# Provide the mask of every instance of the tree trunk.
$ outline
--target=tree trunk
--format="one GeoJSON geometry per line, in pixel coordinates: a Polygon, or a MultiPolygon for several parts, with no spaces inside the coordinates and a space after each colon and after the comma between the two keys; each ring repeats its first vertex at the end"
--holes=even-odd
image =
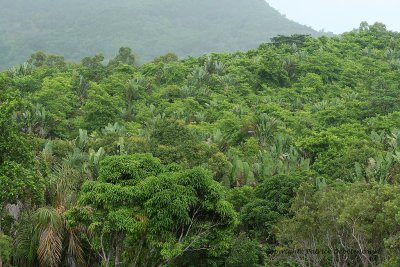
{"type": "Polygon", "coordinates": [[[123,246],[124,234],[120,233],[121,234],[118,234],[116,239],[115,254],[115,262],[114,266],[117,267],[123,266],[122,265],[122,254],[123,246]]]}

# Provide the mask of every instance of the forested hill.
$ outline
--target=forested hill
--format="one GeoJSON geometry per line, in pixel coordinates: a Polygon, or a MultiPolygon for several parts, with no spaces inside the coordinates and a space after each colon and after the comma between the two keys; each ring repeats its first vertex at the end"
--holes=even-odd
{"type": "Polygon", "coordinates": [[[130,48],[122,48],[108,64],[104,64],[101,56],[87,57],[76,63],[65,62],[62,57],[36,53],[26,63],[0,73],[0,266],[165,266],[219,266],[248,267],[273,266],[400,266],[400,33],[386,31],[385,25],[362,23],[359,29],[336,37],[281,36],[248,52],[220,53],[179,60],[175,54],[167,54],[143,65],[137,65],[130,48]]]}
{"type": "Polygon", "coordinates": [[[141,58],[142,63],[156,56],[169,52],[176,52],[179,56],[196,55],[212,52],[224,52],[250,49],[278,34],[285,35],[299,33],[315,34],[314,30],[291,21],[280,14],[263,0],[112,0],[92,0],[88,1],[74,0],[0,0],[0,69],[22,62],[31,54],[37,51],[64,55],[68,59],[77,60],[91,54],[102,53],[108,58],[114,56],[120,46],[130,46],[141,58]]]}

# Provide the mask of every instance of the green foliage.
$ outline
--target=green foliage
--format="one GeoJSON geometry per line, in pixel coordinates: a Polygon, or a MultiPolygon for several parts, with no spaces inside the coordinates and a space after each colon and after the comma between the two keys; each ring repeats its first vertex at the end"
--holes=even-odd
{"type": "Polygon", "coordinates": [[[282,215],[288,214],[291,206],[291,202],[295,195],[295,190],[299,187],[302,182],[306,181],[308,174],[307,172],[298,172],[290,175],[278,175],[266,178],[263,183],[258,186],[255,190],[256,197],[265,199],[273,203],[272,208],[282,215]]]}
{"type": "Polygon", "coordinates": [[[15,203],[18,201],[41,201],[43,189],[43,184],[39,177],[35,176],[33,169],[33,156],[30,150],[30,146],[26,137],[18,131],[18,125],[13,117],[18,108],[18,101],[8,101],[0,103],[0,190],[3,192],[0,197],[0,214],[2,214],[6,204],[11,203],[15,203]]]}
{"type": "Polygon", "coordinates": [[[273,44],[278,46],[283,45],[296,45],[296,47],[301,47],[310,37],[310,35],[305,35],[296,34],[289,36],[279,35],[275,37],[271,38],[271,40],[273,44]]]}
{"type": "Polygon", "coordinates": [[[162,168],[159,160],[155,158],[148,154],[133,154],[135,155],[119,156],[113,156],[107,157],[102,160],[100,164],[100,172],[99,179],[103,182],[111,183],[116,184],[121,184],[125,185],[126,183],[130,184],[133,183],[132,185],[139,183],[142,178],[161,174],[162,168]]]}
{"type": "MultiPolygon", "coordinates": [[[[9,246],[8,236],[13,240],[13,248],[1,255],[4,265],[23,266],[294,266],[302,265],[323,266],[397,266],[399,261],[399,220],[400,142],[398,100],[399,69],[392,63],[399,60],[400,34],[386,30],[382,24],[370,25],[364,23],[360,28],[339,37],[278,36],[272,44],[263,44],[258,48],[247,52],[221,53],[181,59],[172,53],[140,66],[140,49],[122,48],[108,64],[102,54],[84,58],[80,63],[67,63],[59,56],[35,53],[29,61],[0,74],[0,191],[0,246],[9,246]]],[[[185,10],[194,4],[182,1],[181,8],[185,10]]],[[[83,11],[94,3],[79,3],[83,11]]],[[[168,12],[163,3],[157,10],[168,12]]],[[[122,2],[109,4],[117,9],[122,2]]],[[[217,0],[206,9],[210,13],[217,0]]],[[[203,7],[208,1],[195,4],[203,7]]],[[[243,10],[249,6],[248,0],[243,6],[243,10]]]]}
{"type": "Polygon", "coordinates": [[[227,260],[227,265],[234,267],[242,267],[246,266],[253,267],[260,266],[258,265],[259,259],[259,253],[260,255],[258,243],[250,239],[243,234],[240,234],[236,240],[234,241],[232,249],[230,255],[227,260]]]}
{"type": "Polygon", "coordinates": [[[2,233],[0,233],[0,262],[6,266],[9,262],[11,258],[12,254],[12,239],[8,236],[7,236],[2,233]]]}
{"type": "Polygon", "coordinates": [[[257,186],[254,191],[254,200],[247,203],[241,208],[240,213],[241,223],[240,228],[254,238],[260,240],[267,240],[270,244],[274,244],[276,237],[275,238],[274,228],[281,219],[291,214],[290,210],[293,200],[295,197],[295,191],[306,178],[308,173],[298,173],[290,175],[278,175],[266,178],[264,182],[257,186]]]}
{"type": "Polygon", "coordinates": [[[62,131],[64,127],[68,127],[68,123],[67,118],[71,117],[79,102],[77,97],[72,90],[71,86],[71,82],[70,78],[66,78],[61,76],[50,79],[44,79],[43,84],[41,90],[36,92],[33,96],[34,103],[40,103],[44,107],[47,112],[47,116],[49,121],[50,121],[48,127],[50,127],[55,136],[56,135],[61,136],[67,134],[62,131]]]}
{"type": "Polygon", "coordinates": [[[102,251],[108,255],[103,255],[102,261],[107,261],[114,254],[114,249],[104,244],[103,238],[115,243],[115,253],[119,253],[117,247],[123,246],[123,239],[128,239],[134,250],[140,248],[132,258],[125,259],[126,262],[142,265],[149,264],[146,260],[146,252],[155,257],[153,264],[172,261],[187,252],[206,249],[210,255],[218,255],[229,247],[229,241],[224,237],[234,226],[236,222],[236,216],[231,204],[224,199],[222,187],[212,179],[208,171],[200,168],[175,172],[160,173],[161,167],[159,160],[148,155],[133,155],[131,156],[117,156],[105,158],[101,164],[99,181],[86,182],[83,186],[78,206],[69,212],[70,223],[74,225],[82,223],[95,235],[91,237],[94,244],[91,249],[102,251]]]}
{"type": "Polygon", "coordinates": [[[98,129],[103,127],[110,123],[117,121],[119,114],[119,110],[116,106],[116,102],[110,94],[109,94],[102,88],[93,84],[90,89],[87,101],[85,103],[83,110],[85,115],[84,120],[83,126],[87,129],[92,130],[98,129]]]}
{"type": "Polygon", "coordinates": [[[129,47],[121,47],[119,50],[118,54],[114,59],[110,60],[109,65],[113,67],[118,66],[118,64],[121,64],[134,65],[136,62],[135,56],[132,51],[129,47]]]}
{"type": "Polygon", "coordinates": [[[357,183],[355,184],[344,184],[336,186],[331,186],[314,194],[310,187],[303,186],[299,191],[292,208],[295,214],[293,218],[283,221],[279,226],[279,239],[282,245],[296,252],[292,257],[300,257],[303,262],[318,262],[323,265],[329,265],[337,261],[344,261],[356,264],[362,262],[372,264],[386,260],[386,264],[394,263],[399,259],[391,252],[398,251],[396,241],[398,230],[398,221],[396,217],[398,213],[397,207],[399,187],[395,186],[380,185],[376,184],[357,183]],[[330,255],[318,253],[312,255],[306,252],[308,249],[320,251],[331,251],[330,255]],[[376,256],[383,256],[382,260],[376,256]]]}

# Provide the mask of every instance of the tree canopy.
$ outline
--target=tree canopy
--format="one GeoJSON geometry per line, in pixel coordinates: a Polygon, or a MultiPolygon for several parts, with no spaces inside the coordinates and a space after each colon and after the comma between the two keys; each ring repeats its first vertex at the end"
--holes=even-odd
{"type": "Polygon", "coordinates": [[[217,53],[181,59],[173,52],[139,65],[134,50],[123,46],[107,64],[101,54],[84,57],[80,62],[67,62],[63,57],[36,52],[26,62],[0,73],[0,250],[0,265],[7,266],[293,266],[400,266],[400,111],[397,104],[400,98],[400,34],[386,30],[383,24],[362,24],[359,29],[336,37],[280,36],[247,52],[217,53]]]}

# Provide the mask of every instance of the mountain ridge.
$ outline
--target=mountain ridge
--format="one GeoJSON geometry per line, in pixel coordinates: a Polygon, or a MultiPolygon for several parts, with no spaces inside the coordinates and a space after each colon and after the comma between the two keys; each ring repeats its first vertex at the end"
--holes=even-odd
{"type": "Polygon", "coordinates": [[[56,2],[48,0],[27,1],[19,0],[0,0],[0,35],[0,69],[23,61],[31,54],[40,50],[48,53],[65,55],[68,60],[78,60],[87,55],[102,52],[106,58],[111,58],[121,46],[130,46],[144,62],[168,52],[176,52],[179,56],[198,55],[213,52],[226,52],[251,49],[279,34],[316,34],[317,32],[310,28],[289,20],[263,0],[225,0],[215,1],[173,0],[163,1],[155,0],[141,1],[119,0],[111,2],[103,0],[93,0],[84,2],[60,0],[56,2]]]}

